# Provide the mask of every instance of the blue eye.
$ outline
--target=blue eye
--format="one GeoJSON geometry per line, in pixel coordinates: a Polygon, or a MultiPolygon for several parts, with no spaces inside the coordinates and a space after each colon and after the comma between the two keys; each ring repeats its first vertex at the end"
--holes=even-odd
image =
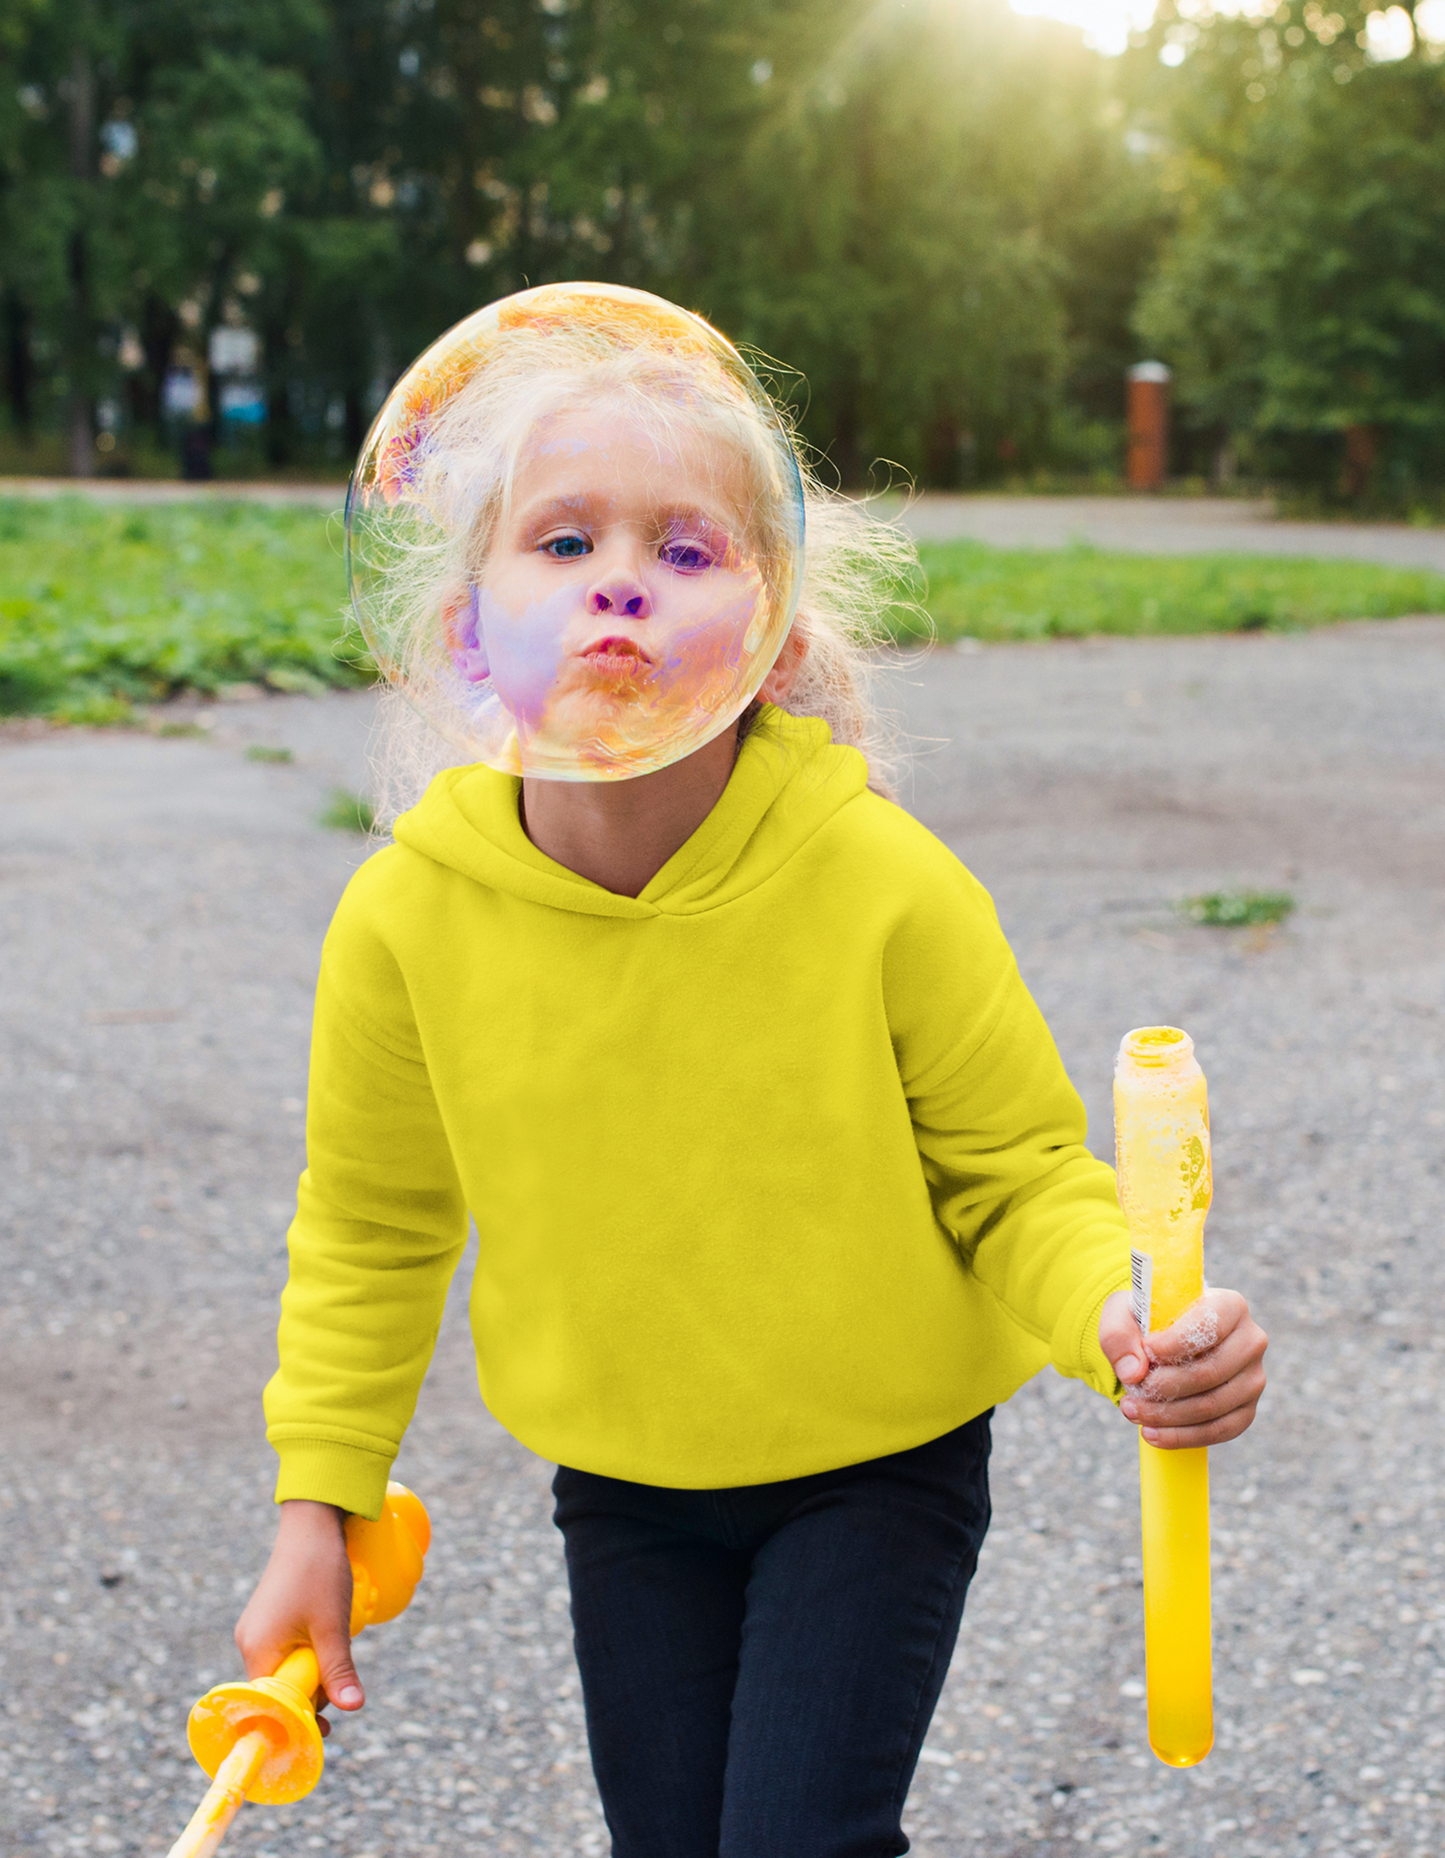
{"type": "Polygon", "coordinates": [[[592,552],[592,543],[581,535],[570,534],[553,538],[542,545],[542,551],[559,560],[570,560],[580,558],[592,552]]]}
{"type": "Polygon", "coordinates": [[[677,541],[666,544],[660,552],[660,558],[666,565],[686,571],[697,571],[709,568],[714,565],[714,558],[710,550],[698,543],[677,541]]]}

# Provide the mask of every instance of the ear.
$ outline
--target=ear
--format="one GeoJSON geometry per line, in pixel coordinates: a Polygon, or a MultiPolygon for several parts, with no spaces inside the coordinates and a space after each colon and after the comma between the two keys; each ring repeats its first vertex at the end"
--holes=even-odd
{"type": "Polygon", "coordinates": [[[779,705],[784,704],[796,680],[808,650],[807,639],[795,624],[787,636],[777,658],[759,690],[759,696],[765,701],[779,705]]]}
{"type": "Polygon", "coordinates": [[[478,588],[472,585],[465,600],[443,608],[443,625],[450,658],[461,677],[470,682],[483,682],[491,673],[481,632],[478,588]]]}

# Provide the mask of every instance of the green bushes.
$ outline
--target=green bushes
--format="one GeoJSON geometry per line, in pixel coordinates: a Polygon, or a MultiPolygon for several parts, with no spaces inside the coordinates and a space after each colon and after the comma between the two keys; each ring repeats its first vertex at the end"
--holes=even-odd
{"type": "MultiPolygon", "coordinates": [[[[336,527],[322,512],[235,502],[110,506],[77,497],[52,501],[0,500],[0,714],[38,714],[85,725],[125,722],[134,704],[188,691],[222,694],[239,683],[309,693],[369,683],[374,670],[346,616],[344,576],[336,527]]],[[[924,546],[917,609],[901,603],[893,618],[897,638],[1025,640],[1105,634],[1163,634],[1307,627],[1340,619],[1445,611],[1445,576],[1366,563],[1241,556],[1140,556],[1085,548],[999,550],[968,541],[924,546]]]]}
{"type": "Polygon", "coordinates": [[[69,497],[52,501],[0,500],[0,713],[45,713],[60,720],[99,723],[123,720],[135,701],[161,699],[183,689],[214,693],[230,683],[264,683],[280,689],[315,689],[369,682],[369,662],[341,641],[345,592],[340,553],[324,513],[235,503],[115,506],[69,497]]]}
{"type": "MultiPolygon", "coordinates": [[[[1002,550],[971,542],[926,545],[919,551],[927,587],[919,599],[942,641],[969,635],[987,640],[1019,640],[1111,634],[1170,634],[1304,628],[1346,618],[1384,618],[1424,612],[1445,613],[1445,575],[1344,560],[1322,561],[1242,555],[1152,556],[1105,552],[1082,546],[1059,550],[1002,550]]],[[[922,626],[917,615],[901,609],[895,623],[900,639],[916,636],[922,626]]]]}

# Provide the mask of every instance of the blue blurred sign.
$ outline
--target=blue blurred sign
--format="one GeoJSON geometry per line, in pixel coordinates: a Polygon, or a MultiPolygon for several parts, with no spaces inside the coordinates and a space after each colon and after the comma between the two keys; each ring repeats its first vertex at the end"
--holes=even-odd
{"type": "Polygon", "coordinates": [[[239,424],[263,424],[267,416],[264,392],[258,383],[228,382],[220,389],[219,408],[222,419],[239,424]]]}

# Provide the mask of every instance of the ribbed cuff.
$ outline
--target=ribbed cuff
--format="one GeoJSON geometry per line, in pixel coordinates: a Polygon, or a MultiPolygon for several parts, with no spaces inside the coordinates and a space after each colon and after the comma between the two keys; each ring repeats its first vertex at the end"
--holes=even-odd
{"type": "Polygon", "coordinates": [[[381,1516],[392,1458],[352,1445],[322,1439],[304,1438],[271,1441],[281,1461],[274,1501],[302,1499],[332,1504],[347,1512],[375,1521],[381,1516]]]}

